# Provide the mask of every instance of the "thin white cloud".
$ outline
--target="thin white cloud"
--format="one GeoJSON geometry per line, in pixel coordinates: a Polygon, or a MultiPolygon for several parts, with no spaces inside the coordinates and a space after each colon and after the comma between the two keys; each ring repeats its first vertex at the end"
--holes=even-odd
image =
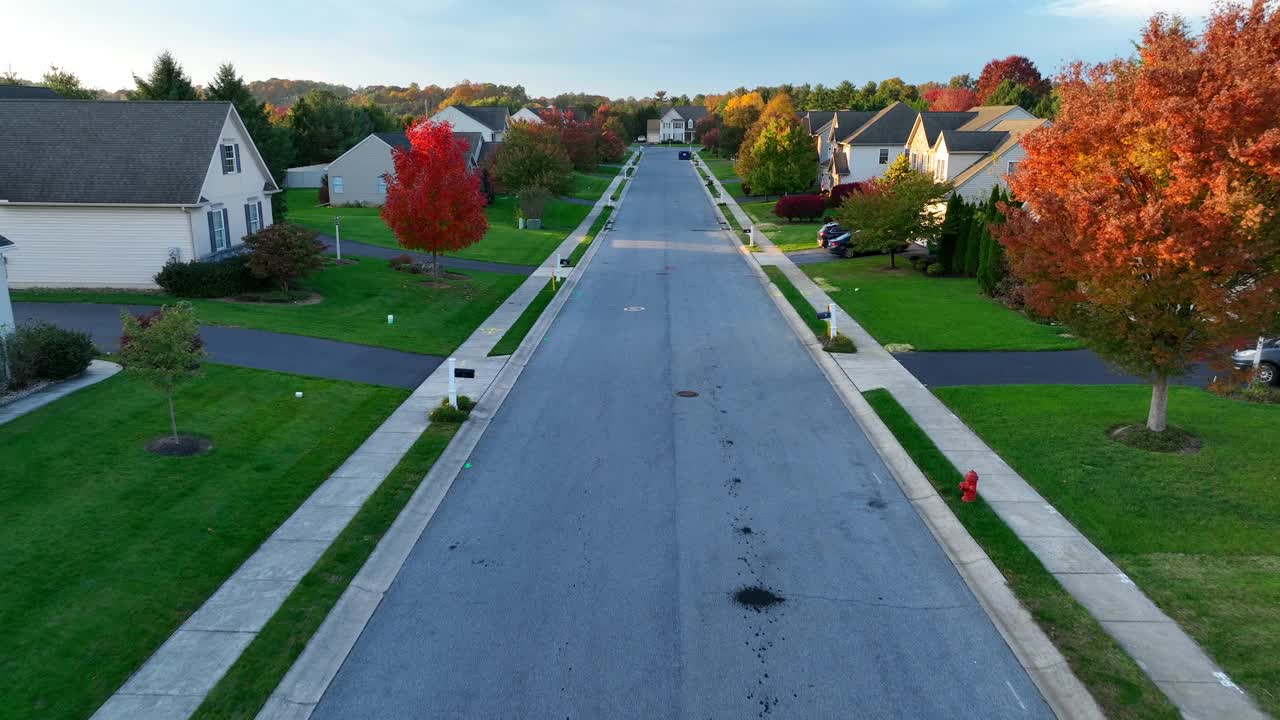
{"type": "Polygon", "coordinates": [[[1149,17],[1157,12],[1166,12],[1180,15],[1189,19],[1203,18],[1208,15],[1213,5],[1213,0],[1051,0],[1047,8],[1048,13],[1061,16],[1085,18],[1113,18],[1124,19],[1149,17]]]}

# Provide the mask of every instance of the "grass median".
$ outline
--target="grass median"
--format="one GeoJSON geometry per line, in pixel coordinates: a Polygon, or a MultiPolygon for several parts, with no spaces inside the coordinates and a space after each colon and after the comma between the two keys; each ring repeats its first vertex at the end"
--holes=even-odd
{"type": "Polygon", "coordinates": [[[958,415],[1212,655],[1216,661],[1270,713],[1280,715],[1280,581],[1280,472],[1275,460],[1274,429],[1280,421],[1280,406],[1255,404],[1219,397],[1200,389],[1179,387],[1170,390],[1169,421],[1198,437],[1203,446],[1195,453],[1162,453],[1132,448],[1109,439],[1108,432],[1114,426],[1144,422],[1151,391],[1147,386],[1000,386],[939,388],[933,392],[958,415]]]}
{"type": "Polygon", "coordinates": [[[546,308],[558,290],[560,283],[552,284],[549,280],[545,287],[539,291],[518,318],[489,353],[490,357],[510,355],[515,351],[546,308]]]}
{"type": "Polygon", "coordinates": [[[811,304],[777,266],[764,266],[764,270],[770,281],[778,287],[783,296],[792,306],[828,352],[841,353],[851,353],[857,351],[851,339],[844,335],[839,335],[833,340],[828,337],[827,321],[817,318],[817,312],[811,304]]]}
{"type": "Polygon", "coordinates": [[[602,230],[611,215],[612,211],[612,207],[604,207],[599,214],[593,223],[588,232],[572,251],[568,260],[570,266],[577,266],[590,245],[602,230]]]}
{"type": "Polygon", "coordinates": [[[193,717],[197,720],[250,720],[255,717],[365,562],[446,447],[460,426],[455,424],[432,423],[303,579],[227,673],[212,690],[193,717]]]}
{"type": "Polygon", "coordinates": [[[1066,658],[1073,671],[1088,688],[1108,716],[1114,720],[1166,718],[1173,720],[1181,716],[1154,684],[1081,605],[1077,603],[985,502],[961,503],[957,484],[964,478],[887,390],[866,391],[865,397],[965,527],[1003,574],[1015,594],[1066,658]]]}
{"type": "Polygon", "coordinates": [[[0,566],[6,589],[0,596],[0,623],[6,630],[0,653],[0,718],[82,719],[92,714],[409,394],[404,390],[208,364],[202,377],[180,387],[175,396],[179,430],[210,437],[215,447],[205,455],[181,458],[155,456],[144,449],[145,442],[169,431],[168,407],[163,396],[139,379],[120,374],[0,427],[0,489],[5,519],[0,525],[0,566]]]}

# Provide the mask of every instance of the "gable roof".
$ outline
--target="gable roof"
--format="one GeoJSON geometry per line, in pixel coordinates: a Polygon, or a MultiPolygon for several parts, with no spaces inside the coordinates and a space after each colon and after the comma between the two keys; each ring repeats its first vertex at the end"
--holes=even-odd
{"type": "Polygon", "coordinates": [[[503,142],[493,141],[482,141],[480,153],[475,165],[481,167],[485,167],[503,146],[503,142]]]}
{"type": "Polygon", "coordinates": [[[832,139],[836,142],[843,142],[879,113],[875,111],[838,111],[833,114],[832,125],[832,139]]]}
{"type": "MultiPolygon", "coordinates": [[[[956,129],[965,130],[979,130],[997,120],[1006,114],[1016,110],[1021,110],[1020,106],[1014,105],[1003,105],[999,106],[977,106],[968,111],[974,115],[971,120],[956,129]]],[[[1026,115],[1030,114],[1023,111],[1026,115]]]]}
{"type": "Polygon", "coordinates": [[[1039,119],[1028,120],[1019,119],[1002,121],[997,124],[992,130],[1005,135],[1004,139],[989,153],[952,179],[952,187],[958,189],[978,174],[991,165],[1013,148],[1019,144],[1024,136],[1037,129],[1049,124],[1049,120],[1039,119]]]}
{"type": "Polygon", "coordinates": [[[919,125],[925,133],[927,143],[931,148],[937,140],[939,134],[945,131],[959,129],[973,119],[977,113],[965,111],[959,112],[919,112],[919,125]]]}
{"type": "Polygon", "coordinates": [[[966,131],[945,130],[941,132],[942,142],[946,145],[948,152],[957,153],[963,153],[990,152],[1000,145],[1007,137],[1009,133],[1002,131],[966,131]]]}
{"type": "Polygon", "coordinates": [[[372,135],[393,148],[398,148],[406,150],[411,149],[411,144],[405,132],[384,132],[382,133],[373,133],[372,135]]]}
{"type": "Polygon", "coordinates": [[[62,99],[58,93],[50,88],[38,86],[31,86],[8,84],[0,84],[0,99],[62,99]]]}
{"type": "Polygon", "coordinates": [[[708,114],[708,109],[704,106],[698,106],[687,105],[683,106],[672,106],[669,110],[677,113],[683,120],[695,122],[708,114]]]}
{"type": "Polygon", "coordinates": [[[453,107],[494,132],[503,132],[507,129],[510,112],[506,106],[475,106],[453,105],[453,107]]]}
{"type": "MultiPolygon", "coordinates": [[[[196,205],[229,112],[234,112],[229,102],[78,101],[79,100],[0,100],[0,179],[0,201],[105,204],[196,205]]],[[[275,189],[274,183],[269,181],[266,190],[275,189]]]]}
{"type": "Polygon", "coordinates": [[[840,142],[853,145],[905,145],[919,112],[899,101],[879,111],[852,134],[840,140],[840,142]]]}
{"type": "Polygon", "coordinates": [[[802,123],[808,132],[812,135],[818,135],[825,126],[830,123],[835,114],[835,111],[816,111],[810,110],[803,114],[802,119],[802,123]]]}

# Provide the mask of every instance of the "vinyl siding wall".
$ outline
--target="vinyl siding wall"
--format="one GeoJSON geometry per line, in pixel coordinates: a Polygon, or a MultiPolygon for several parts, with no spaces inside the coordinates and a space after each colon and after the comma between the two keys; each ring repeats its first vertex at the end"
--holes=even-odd
{"type": "Polygon", "coordinates": [[[54,206],[0,206],[0,233],[14,241],[15,247],[6,254],[11,287],[87,287],[154,288],[153,277],[170,257],[171,249],[175,249],[183,261],[193,259],[191,226],[194,218],[204,223],[203,213],[172,208],[54,206]]]}
{"type": "Polygon", "coordinates": [[[993,187],[997,185],[1007,188],[1007,183],[1004,178],[1008,171],[1007,166],[1009,162],[1020,162],[1025,156],[1025,151],[1019,143],[981,170],[956,190],[965,200],[972,203],[985,202],[989,197],[993,187]]]}
{"type": "Polygon", "coordinates": [[[329,165],[328,170],[331,203],[335,205],[354,203],[381,205],[386,201],[385,192],[379,192],[378,180],[385,174],[394,172],[391,148],[386,143],[374,136],[370,136],[329,165]],[[342,178],[343,193],[337,193],[335,189],[335,178],[342,178]]]}
{"type": "MultiPolygon", "coordinates": [[[[229,114],[222,131],[219,144],[210,161],[201,195],[210,202],[208,206],[192,209],[189,226],[196,258],[204,257],[215,252],[209,237],[207,212],[225,208],[227,212],[229,242],[231,247],[241,244],[248,233],[245,211],[246,204],[261,204],[262,227],[272,225],[270,196],[263,189],[270,181],[270,176],[257,157],[250,139],[229,114]],[[221,146],[226,143],[239,145],[241,158],[239,172],[223,174],[220,154],[221,146]]],[[[183,260],[192,259],[184,254],[183,260]]]]}
{"type": "Polygon", "coordinates": [[[500,132],[496,133],[489,128],[454,107],[450,106],[440,111],[430,118],[434,123],[444,121],[450,124],[454,132],[476,132],[481,133],[485,141],[502,141],[504,133],[500,132]]]}
{"type": "Polygon", "coordinates": [[[880,177],[898,156],[905,152],[905,146],[900,145],[896,146],[849,146],[849,156],[850,176],[841,182],[860,182],[880,177]],[[885,147],[889,150],[887,163],[879,164],[880,150],[885,147]]]}

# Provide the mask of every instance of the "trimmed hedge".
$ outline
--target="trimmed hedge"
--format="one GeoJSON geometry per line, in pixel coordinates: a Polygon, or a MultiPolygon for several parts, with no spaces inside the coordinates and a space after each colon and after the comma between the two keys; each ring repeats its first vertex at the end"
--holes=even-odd
{"type": "Polygon", "coordinates": [[[828,197],[828,206],[832,208],[839,207],[848,196],[863,192],[865,188],[865,183],[861,182],[854,182],[835,185],[829,192],[828,197]]]}
{"type": "Polygon", "coordinates": [[[812,220],[822,217],[827,208],[827,199],[821,195],[811,194],[803,194],[801,195],[787,195],[778,200],[773,210],[774,215],[789,221],[797,219],[812,220]]]}
{"type": "Polygon", "coordinates": [[[56,381],[72,377],[82,372],[88,367],[96,352],[92,340],[87,333],[60,328],[47,322],[20,326],[4,343],[10,374],[7,383],[14,388],[21,388],[40,380],[56,381]]]}
{"type": "Polygon", "coordinates": [[[258,278],[248,269],[248,255],[238,255],[223,260],[182,262],[170,259],[154,278],[155,283],[172,295],[185,298],[209,298],[233,296],[266,288],[269,282],[258,278]]]}

